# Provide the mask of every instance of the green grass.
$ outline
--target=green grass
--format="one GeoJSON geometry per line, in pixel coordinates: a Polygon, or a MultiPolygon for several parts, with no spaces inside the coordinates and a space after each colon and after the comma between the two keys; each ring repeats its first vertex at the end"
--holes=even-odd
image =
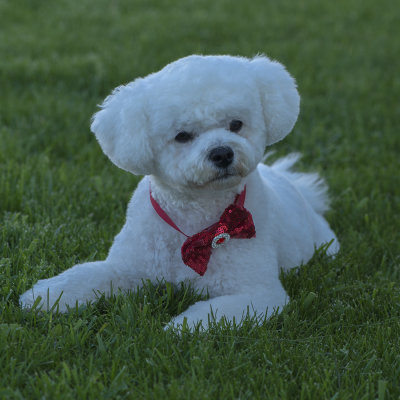
{"type": "Polygon", "coordinates": [[[192,0],[82,0],[78,1],[0,0],[0,399],[12,399],[142,399],[231,399],[391,399],[400,397],[400,178],[400,103],[400,18],[398,0],[277,1],[192,0]],[[241,327],[215,326],[208,333],[178,336],[162,330],[165,322],[200,297],[189,288],[147,284],[140,292],[125,296],[119,293],[86,308],[76,309],[65,315],[20,310],[17,297],[37,280],[52,276],[83,260],[104,259],[115,235],[123,225],[126,205],[138,179],[114,167],[102,153],[88,127],[96,106],[115,86],[156,70],[174,59],[193,53],[227,53],[251,56],[261,51],[283,62],[297,79],[302,99],[302,113],[292,135],[274,147],[278,155],[297,150],[305,154],[299,166],[305,170],[318,170],[329,182],[333,207],[327,216],[342,244],[341,254],[333,261],[318,253],[306,266],[281,277],[292,300],[283,313],[257,326],[249,320],[241,327]]]}

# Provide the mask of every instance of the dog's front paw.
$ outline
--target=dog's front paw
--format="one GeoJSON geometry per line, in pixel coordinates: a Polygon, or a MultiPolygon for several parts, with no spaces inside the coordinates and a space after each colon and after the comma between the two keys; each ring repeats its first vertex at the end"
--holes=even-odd
{"type": "Polygon", "coordinates": [[[208,319],[204,321],[198,318],[182,313],[171,320],[164,328],[165,331],[169,331],[171,330],[179,334],[182,334],[182,332],[188,332],[203,331],[208,328],[208,319]]]}
{"type": "Polygon", "coordinates": [[[40,280],[30,289],[24,293],[20,297],[20,304],[22,308],[33,308],[31,307],[40,308],[46,310],[51,310],[56,304],[59,311],[63,312],[67,311],[67,309],[65,301],[60,301],[63,294],[63,291],[55,285],[53,286],[50,281],[55,278],[40,280]]]}
{"type": "Polygon", "coordinates": [[[19,301],[21,307],[24,308],[31,308],[36,304],[40,309],[43,305],[43,298],[34,295],[33,288],[32,288],[20,296],[19,301]]]}

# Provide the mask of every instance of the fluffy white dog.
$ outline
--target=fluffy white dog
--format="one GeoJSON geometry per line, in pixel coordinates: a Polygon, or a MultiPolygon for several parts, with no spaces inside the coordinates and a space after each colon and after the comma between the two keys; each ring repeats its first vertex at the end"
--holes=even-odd
{"type": "Polygon", "coordinates": [[[323,216],[327,206],[326,188],[318,175],[290,172],[297,156],[290,156],[267,166],[261,163],[266,147],[282,139],[292,130],[299,112],[299,97],[294,80],[281,64],[261,55],[252,59],[228,56],[200,56],[194,55],[173,62],[160,71],[115,89],[94,116],[91,127],[106,155],[119,167],[132,173],[146,175],[135,191],[128,207],[126,222],[122,230],[116,237],[106,260],[77,265],[53,278],[42,280],[21,296],[21,306],[30,307],[40,295],[43,306],[51,306],[59,299],[59,310],[66,311],[67,307],[95,300],[97,291],[109,293],[111,287],[134,291],[146,279],[156,282],[161,279],[174,283],[191,282],[194,288],[210,293],[210,300],[197,302],[172,320],[171,325],[180,326],[186,317],[189,327],[201,321],[206,329],[211,314],[218,322],[222,317],[239,322],[247,312],[268,316],[285,305],[287,296],[279,278],[280,267],[286,270],[308,261],[318,246],[332,241],[327,254],[335,254],[339,249],[338,241],[323,216]]]}

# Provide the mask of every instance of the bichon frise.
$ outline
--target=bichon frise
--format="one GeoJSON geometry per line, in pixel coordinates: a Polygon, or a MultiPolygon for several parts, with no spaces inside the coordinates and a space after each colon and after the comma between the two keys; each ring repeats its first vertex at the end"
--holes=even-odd
{"type": "Polygon", "coordinates": [[[145,280],[156,282],[163,279],[172,283],[190,282],[194,288],[210,294],[208,301],[199,301],[171,321],[171,326],[181,326],[186,318],[189,327],[201,322],[206,329],[210,320],[219,321],[223,316],[229,321],[240,321],[249,311],[260,316],[268,316],[285,305],[287,296],[279,278],[280,269],[290,269],[308,261],[319,246],[331,242],[327,254],[335,254],[339,248],[338,240],[322,215],[327,208],[326,188],[318,175],[290,172],[297,156],[290,156],[267,166],[261,163],[266,147],[282,139],[292,130],[299,112],[299,97],[294,80],[281,64],[261,55],[252,59],[228,56],[203,56],[193,55],[169,64],[160,71],[115,89],[94,116],[91,127],[105,153],[117,166],[134,174],[145,175],[135,191],[128,208],[125,226],[116,237],[106,260],[79,264],[52,278],[41,280],[20,297],[22,306],[30,307],[40,295],[41,303],[50,307],[59,299],[59,310],[66,311],[67,307],[95,300],[97,291],[109,293],[111,289],[135,290],[145,280]]]}

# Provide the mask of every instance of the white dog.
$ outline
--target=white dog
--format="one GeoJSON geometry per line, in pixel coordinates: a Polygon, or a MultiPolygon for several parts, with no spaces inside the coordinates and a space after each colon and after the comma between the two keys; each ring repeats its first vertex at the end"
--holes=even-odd
{"type": "Polygon", "coordinates": [[[109,293],[111,287],[134,291],[146,279],[156,282],[162,279],[174,283],[191,282],[194,288],[208,292],[210,300],[197,302],[172,320],[171,325],[181,326],[185,318],[190,327],[199,322],[207,329],[210,314],[217,321],[224,317],[239,322],[249,312],[265,317],[286,304],[287,296],[279,278],[280,267],[286,270],[308,261],[318,246],[332,241],[327,254],[335,254],[339,249],[338,241],[322,215],[327,208],[326,188],[317,174],[294,173],[289,170],[296,160],[296,156],[290,156],[269,166],[260,163],[266,147],[282,139],[291,131],[299,112],[299,97],[294,80],[281,64],[261,55],[252,59],[227,56],[200,56],[194,55],[173,62],[158,72],[119,87],[104,101],[100,111],[94,115],[91,127],[105,153],[117,166],[134,174],[146,175],[139,184],[130,202],[124,227],[116,237],[106,260],[79,264],[53,278],[42,280],[21,296],[21,306],[30,307],[40,295],[41,303],[51,307],[59,298],[59,310],[66,311],[67,307],[95,300],[97,291],[109,293]]]}

